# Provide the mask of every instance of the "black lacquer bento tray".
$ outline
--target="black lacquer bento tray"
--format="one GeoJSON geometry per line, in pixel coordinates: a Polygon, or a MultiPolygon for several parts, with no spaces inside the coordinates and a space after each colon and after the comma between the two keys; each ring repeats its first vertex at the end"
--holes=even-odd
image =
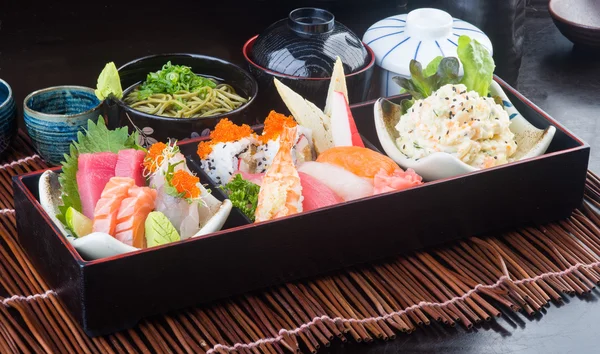
{"type": "MultiPolygon", "coordinates": [[[[377,260],[466,237],[565,218],[582,203],[589,153],[587,145],[509,86],[497,79],[514,105],[529,122],[541,129],[553,124],[557,130],[548,152],[542,156],[469,174],[428,183],[408,190],[389,193],[255,225],[247,224],[247,220],[237,211],[233,211],[224,230],[210,235],[118,256],[92,261],[85,261],[60,233],[38,203],[38,183],[40,172],[14,177],[16,211],[19,240],[35,266],[89,335],[101,335],[134,326],[141,318],[175,309],[203,303],[284,282],[325,273],[356,264],[377,260]]],[[[353,106],[352,111],[361,134],[378,147],[373,118],[373,101],[353,106]]],[[[191,169],[196,169],[203,183],[210,182],[199,169],[195,153],[199,139],[181,142],[181,150],[189,159],[191,169]]],[[[217,196],[224,197],[216,189],[212,188],[217,196]]]]}

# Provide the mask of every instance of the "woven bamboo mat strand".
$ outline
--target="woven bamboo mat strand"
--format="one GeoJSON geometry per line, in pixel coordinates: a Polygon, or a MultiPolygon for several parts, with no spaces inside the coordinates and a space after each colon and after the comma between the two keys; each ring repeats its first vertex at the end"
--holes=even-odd
{"type": "Polygon", "coordinates": [[[585,191],[586,203],[565,220],[542,226],[525,228],[497,236],[481,238],[472,237],[448,247],[419,252],[382,263],[348,269],[335,275],[302,282],[289,283],[263,291],[222,301],[212,305],[194,308],[144,320],[136,328],[104,337],[90,338],[85,335],[33,267],[17,242],[11,176],[47,167],[35,153],[26,136],[21,132],[12,148],[6,152],[6,162],[0,166],[0,292],[8,295],[0,298],[0,353],[256,353],[315,352],[335,341],[371,342],[375,340],[391,340],[401,333],[407,334],[436,322],[451,326],[461,325],[468,328],[501,315],[501,310],[521,311],[531,315],[554,302],[561,302],[565,294],[588,294],[600,281],[600,214],[593,208],[600,208],[600,178],[589,171],[585,191]]]}

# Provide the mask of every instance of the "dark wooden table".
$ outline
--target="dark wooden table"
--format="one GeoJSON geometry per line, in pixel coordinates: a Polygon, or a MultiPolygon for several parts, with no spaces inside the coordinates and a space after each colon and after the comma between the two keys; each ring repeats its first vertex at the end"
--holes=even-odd
{"type": "MultiPolygon", "coordinates": [[[[296,5],[291,2],[250,1],[240,4],[231,1],[205,2],[163,2],[162,6],[152,7],[140,1],[126,4],[100,2],[96,4],[71,0],[62,2],[14,1],[0,5],[0,76],[11,84],[19,103],[30,91],[54,85],[71,84],[94,86],[97,76],[107,61],[114,61],[119,65],[138,57],[161,52],[194,52],[220,57],[243,65],[241,47],[246,40],[276,20],[285,17],[296,5]]],[[[401,335],[394,341],[371,344],[337,344],[323,353],[425,353],[434,352],[467,353],[592,353],[600,351],[600,327],[597,323],[600,317],[599,292],[595,291],[587,297],[567,297],[565,305],[554,305],[534,318],[506,311],[498,321],[483,324],[471,330],[433,326],[408,335],[401,335]]],[[[523,63],[521,68],[518,89],[534,102],[568,127],[592,146],[590,169],[600,173],[600,118],[598,100],[600,89],[600,57],[577,50],[557,30],[544,9],[528,11],[523,63]]],[[[339,20],[361,35],[371,24],[384,17],[398,13],[396,1],[374,0],[362,4],[348,0],[350,4],[339,1],[303,1],[302,5],[326,4],[339,20]]]]}

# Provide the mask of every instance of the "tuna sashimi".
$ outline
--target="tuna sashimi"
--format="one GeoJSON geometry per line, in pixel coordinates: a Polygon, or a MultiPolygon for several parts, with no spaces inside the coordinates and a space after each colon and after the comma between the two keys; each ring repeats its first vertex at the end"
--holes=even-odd
{"type": "Polygon", "coordinates": [[[78,170],[76,176],[79,193],[82,206],[82,213],[90,219],[94,218],[94,212],[96,204],[100,198],[104,188],[111,178],[115,176],[115,168],[117,161],[117,154],[110,152],[100,152],[102,153],[84,154],[80,154],[78,158],[78,170]]]}
{"type": "Polygon", "coordinates": [[[140,150],[132,149],[126,149],[118,152],[118,157],[115,169],[115,176],[120,177],[127,177],[132,178],[137,186],[145,186],[146,182],[143,176],[143,161],[145,157],[145,152],[140,150]]]}
{"type": "Polygon", "coordinates": [[[324,184],[315,178],[303,172],[298,172],[301,180],[303,200],[303,210],[308,211],[340,203],[342,203],[344,200],[324,184]]]}
{"type": "Polygon", "coordinates": [[[154,208],[157,191],[148,187],[140,187],[134,186],[129,189],[128,197],[123,200],[120,206],[117,216],[117,224],[115,230],[115,238],[128,245],[138,248],[143,248],[146,246],[145,233],[145,221],[148,215],[154,208]]]}
{"type": "Polygon", "coordinates": [[[114,236],[118,213],[123,200],[128,197],[129,189],[134,186],[134,179],[127,177],[112,177],[103,189],[101,196],[96,205],[94,213],[93,226],[93,232],[103,232],[114,236]]]}

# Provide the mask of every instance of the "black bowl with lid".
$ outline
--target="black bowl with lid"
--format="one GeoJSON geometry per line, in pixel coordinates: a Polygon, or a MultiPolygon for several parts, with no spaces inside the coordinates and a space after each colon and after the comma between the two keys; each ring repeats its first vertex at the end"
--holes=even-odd
{"type": "Polygon", "coordinates": [[[371,83],[375,59],[372,50],[365,44],[348,28],[335,20],[334,15],[325,10],[314,8],[301,8],[291,11],[288,18],[277,21],[267,28],[263,33],[248,40],[244,46],[243,53],[252,75],[257,79],[261,95],[259,106],[267,113],[272,109],[285,111],[285,107],[274,86],[273,79],[276,78],[319,107],[324,107],[331,75],[336,58],[339,56],[343,63],[349,94],[349,103],[358,103],[366,100],[371,83]]]}

